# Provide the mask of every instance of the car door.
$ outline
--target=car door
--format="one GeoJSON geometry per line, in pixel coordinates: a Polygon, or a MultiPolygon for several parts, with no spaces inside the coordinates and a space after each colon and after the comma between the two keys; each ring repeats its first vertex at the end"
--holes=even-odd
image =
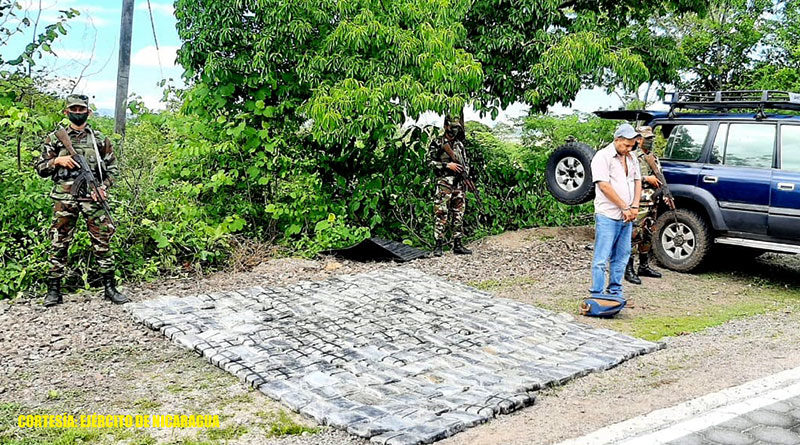
{"type": "Polygon", "coordinates": [[[778,238],[800,241],[800,125],[780,124],[780,134],[779,157],[780,161],[777,169],[773,171],[771,183],[771,200],[769,214],[769,235],[778,238]]]}
{"type": "Polygon", "coordinates": [[[771,183],[776,147],[776,124],[755,122],[721,122],[718,127],[713,145],[706,164],[701,168],[698,187],[707,190],[716,198],[726,225],[730,231],[767,235],[771,183]]]}

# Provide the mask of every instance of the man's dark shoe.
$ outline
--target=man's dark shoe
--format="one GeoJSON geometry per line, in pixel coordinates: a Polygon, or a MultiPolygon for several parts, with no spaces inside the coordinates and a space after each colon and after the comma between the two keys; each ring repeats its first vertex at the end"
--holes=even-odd
{"type": "Polygon", "coordinates": [[[640,254],[639,259],[638,275],[644,277],[661,278],[662,274],[654,269],[650,268],[647,254],[640,254]]]}
{"type": "Polygon", "coordinates": [[[637,275],[634,269],[633,263],[634,259],[632,254],[626,266],[624,278],[627,281],[633,284],[637,284],[638,285],[642,283],[641,279],[637,275]]]}
{"type": "Polygon", "coordinates": [[[131,301],[123,294],[116,289],[116,285],[114,273],[107,273],[102,275],[104,290],[104,297],[109,300],[116,304],[123,304],[131,301]]]}
{"type": "Polygon", "coordinates": [[[437,257],[441,257],[443,254],[443,243],[441,240],[437,240],[434,248],[432,252],[432,255],[437,257]]]}
{"type": "Polygon", "coordinates": [[[62,295],[60,289],[61,280],[58,278],[51,278],[48,280],[47,293],[43,305],[46,307],[51,307],[63,303],[62,295]]]}
{"type": "Polygon", "coordinates": [[[472,254],[472,251],[463,246],[460,239],[455,239],[453,245],[453,252],[454,254],[458,254],[467,255],[472,254]]]}

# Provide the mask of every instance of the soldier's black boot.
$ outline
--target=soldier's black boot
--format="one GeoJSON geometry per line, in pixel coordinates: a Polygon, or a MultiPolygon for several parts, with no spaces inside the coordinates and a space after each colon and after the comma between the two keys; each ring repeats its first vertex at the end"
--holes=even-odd
{"type": "Polygon", "coordinates": [[[460,239],[455,239],[453,243],[453,252],[454,254],[458,254],[467,255],[472,254],[472,251],[463,246],[460,239]]]}
{"type": "Polygon", "coordinates": [[[627,281],[633,284],[641,284],[642,282],[635,272],[633,263],[634,261],[633,255],[631,255],[628,262],[626,266],[624,278],[627,281]]]}
{"type": "Polygon", "coordinates": [[[659,278],[663,277],[661,273],[651,268],[649,264],[648,254],[644,253],[639,255],[639,260],[638,275],[646,277],[659,278]]]}
{"type": "Polygon", "coordinates": [[[440,257],[443,255],[443,244],[442,240],[436,240],[436,243],[434,248],[432,252],[433,256],[440,257]]]}
{"type": "Polygon", "coordinates": [[[54,306],[63,302],[62,296],[60,288],[61,280],[60,278],[49,278],[47,288],[47,293],[43,305],[46,307],[50,307],[54,306]]]}
{"type": "Polygon", "coordinates": [[[114,273],[110,272],[102,275],[102,279],[104,288],[104,297],[111,301],[115,304],[123,304],[131,301],[127,297],[116,289],[116,285],[114,273]]]}

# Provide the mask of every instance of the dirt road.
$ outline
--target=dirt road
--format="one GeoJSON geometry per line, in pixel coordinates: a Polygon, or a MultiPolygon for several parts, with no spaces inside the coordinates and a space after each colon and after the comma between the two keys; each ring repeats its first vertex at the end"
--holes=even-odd
{"type": "MultiPolygon", "coordinates": [[[[194,355],[130,320],[122,310],[103,301],[94,292],[68,296],[64,305],[45,311],[35,299],[0,303],[0,439],[26,439],[32,442],[81,439],[89,443],[115,443],[123,440],[139,443],[263,443],[267,435],[270,443],[365,443],[283,410],[280,406],[194,355]],[[223,428],[217,430],[68,430],[21,430],[15,427],[17,415],[32,413],[220,413],[223,428]]],[[[800,293],[796,290],[800,277],[800,257],[767,255],[753,260],[729,258],[696,275],[666,272],[663,279],[644,279],[643,285],[625,287],[633,305],[614,320],[581,320],[666,344],[665,350],[635,359],[605,373],[591,375],[543,392],[535,405],[457,435],[440,443],[549,443],[587,433],[598,427],[800,364],[795,345],[800,341],[800,293]]],[[[417,260],[414,268],[466,283],[499,296],[573,314],[589,286],[591,228],[544,228],[511,232],[471,244],[476,255],[417,260]]],[[[319,260],[283,259],[265,261],[250,271],[161,281],[127,288],[134,300],[165,294],[180,295],[252,285],[271,285],[376,269],[385,265],[355,263],[327,258],[319,260]]]]}

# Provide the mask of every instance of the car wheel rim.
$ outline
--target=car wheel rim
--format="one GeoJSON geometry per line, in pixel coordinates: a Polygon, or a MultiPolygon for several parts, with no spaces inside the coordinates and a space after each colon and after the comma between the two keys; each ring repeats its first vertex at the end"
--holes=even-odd
{"type": "Polygon", "coordinates": [[[572,192],[581,187],[585,180],[585,170],[579,159],[570,156],[562,159],[557,163],[555,174],[557,185],[563,190],[567,192],[572,192]]]}
{"type": "Polygon", "coordinates": [[[662,232],[661,241],[662,247],[667,256],[675,260],[682,261],[690,257],[696,249],[696,238],[692,229],[685,224],[679,222],[668,225],[662,232]]]}

